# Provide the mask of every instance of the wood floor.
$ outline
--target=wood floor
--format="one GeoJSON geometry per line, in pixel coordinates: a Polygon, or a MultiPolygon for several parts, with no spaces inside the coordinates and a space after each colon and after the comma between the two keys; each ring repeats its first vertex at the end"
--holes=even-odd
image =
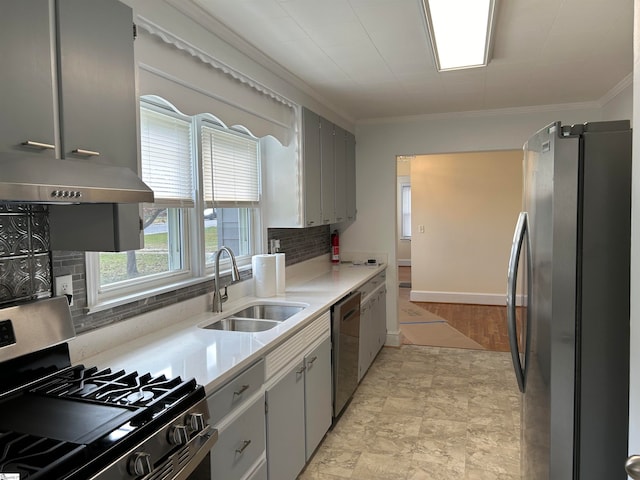
{"type": "MultiPolygon", "coordinates": [[[[450,325],[488,350],[503,352],[509,351],[509,344],[506,317],[506,308],[502,306],[422,302],[411,302],[418,306],[445,319],[450,325]]],[[[399,282],[411,282],[411,277],[410,267],[399,267],[399,282]]],[[[406,291],[406,288],[400,289],[406,291]]]]}

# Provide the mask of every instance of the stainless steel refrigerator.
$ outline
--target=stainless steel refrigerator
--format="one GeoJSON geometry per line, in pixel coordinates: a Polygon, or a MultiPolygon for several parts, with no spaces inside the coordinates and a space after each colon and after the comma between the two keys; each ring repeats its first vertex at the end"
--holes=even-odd
{"type": "Polygon", "coordinates": [[[531,137],[524,146],[523,177],[523,206],[517,222],[508,269],[507,315],[512,358],[517,381],[522,393],[521,442],[521,478],[528,480],[607,480],[626,479],[624,465],[627,454],[629,351],[629,309],[631,209],[631,132],[628,120],[567,126],[554,122],[531,137]]]}

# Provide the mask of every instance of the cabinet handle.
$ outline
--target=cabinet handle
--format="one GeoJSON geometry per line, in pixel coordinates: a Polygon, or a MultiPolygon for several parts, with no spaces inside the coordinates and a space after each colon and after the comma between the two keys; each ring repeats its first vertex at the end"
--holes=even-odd
{"type": "Polygon", "coordinates": [[[317,360],[317,356],[314,356],[308,360],[307,361],[308,364],[311,365],[317,360]]]}
{"type": "Polygon", "coordinates": [[[72,153],[80,155],[89,156],[99,156],[101,152],[89,150],[77,148],[73,150],[72,149],[72,153]]]}
{"type": "Polygon", "coordinates": [[[330,219],[324,219],[324,222],[325,224],[330,223],[330,219]]]}
{"type": "Polygon", "coordinates": [[[251,440],[244,440],[242,446],[236,449],[235,452],[237,454],[242,454],[247,447],[251,444],[251,440]]]}
{"type": "Polygon", "coordinates": [[[296,371],[296,374],[301,374],[306,370],[306,366],[302,365],[304,366],[301,366],[299,370],[296,371]]]}
{"type": "Polygon", "coordinates": [[[343,217],[338,217],[336,218],[337,222],[339,222],[343,220],[343,217]]]}
{"type": "Polygon", "coordinates": [[[55,145],[51,144],[28,140],[22,143],[23,146],[27,146],[32,147],[44,149],[55,149],[55,145]]]}
{"type": "Polygon", "coordinates": [[[243,393],[248,389],[249,389],[250,385],[246,384],[245,385],[241,385],[243,386],[237,391],[234,391],[233,395],[235,396],[239,396],[243,393]]]}
{"type": "Polygon", "coordinates": [[[312,225],[316,222],[314,221],[308,221],[307,223],[308,225],[312,225]]]}

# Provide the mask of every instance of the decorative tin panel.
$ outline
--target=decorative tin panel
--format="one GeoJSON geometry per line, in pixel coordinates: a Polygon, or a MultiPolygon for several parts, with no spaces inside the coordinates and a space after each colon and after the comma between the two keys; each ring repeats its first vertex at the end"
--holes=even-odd
{"type": "Polygon", "coordinates": [[[49,296],[51,292],[51,275],[48,214],[46,208],[40,205],[0,204],[0,304],[21,300],[49,296]]]}

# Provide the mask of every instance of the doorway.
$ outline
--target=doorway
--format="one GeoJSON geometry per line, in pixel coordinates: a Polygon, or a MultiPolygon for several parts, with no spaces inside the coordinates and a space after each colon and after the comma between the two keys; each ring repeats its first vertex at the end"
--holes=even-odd
{"type": "Polygon", "coordinates": [[[506,267],[515,220],[520,209],[522,151],[507,151],[408,156],[397,157],[397,238],[399,326],[405,343],[508,351],[508,342],[504,301],[506,267]],[[411,186],[410,208],[403,207],[402,186],[407,183],[411,186]],[[410,235],[403,235],[407,212],[410,216],[410,235]]]}

